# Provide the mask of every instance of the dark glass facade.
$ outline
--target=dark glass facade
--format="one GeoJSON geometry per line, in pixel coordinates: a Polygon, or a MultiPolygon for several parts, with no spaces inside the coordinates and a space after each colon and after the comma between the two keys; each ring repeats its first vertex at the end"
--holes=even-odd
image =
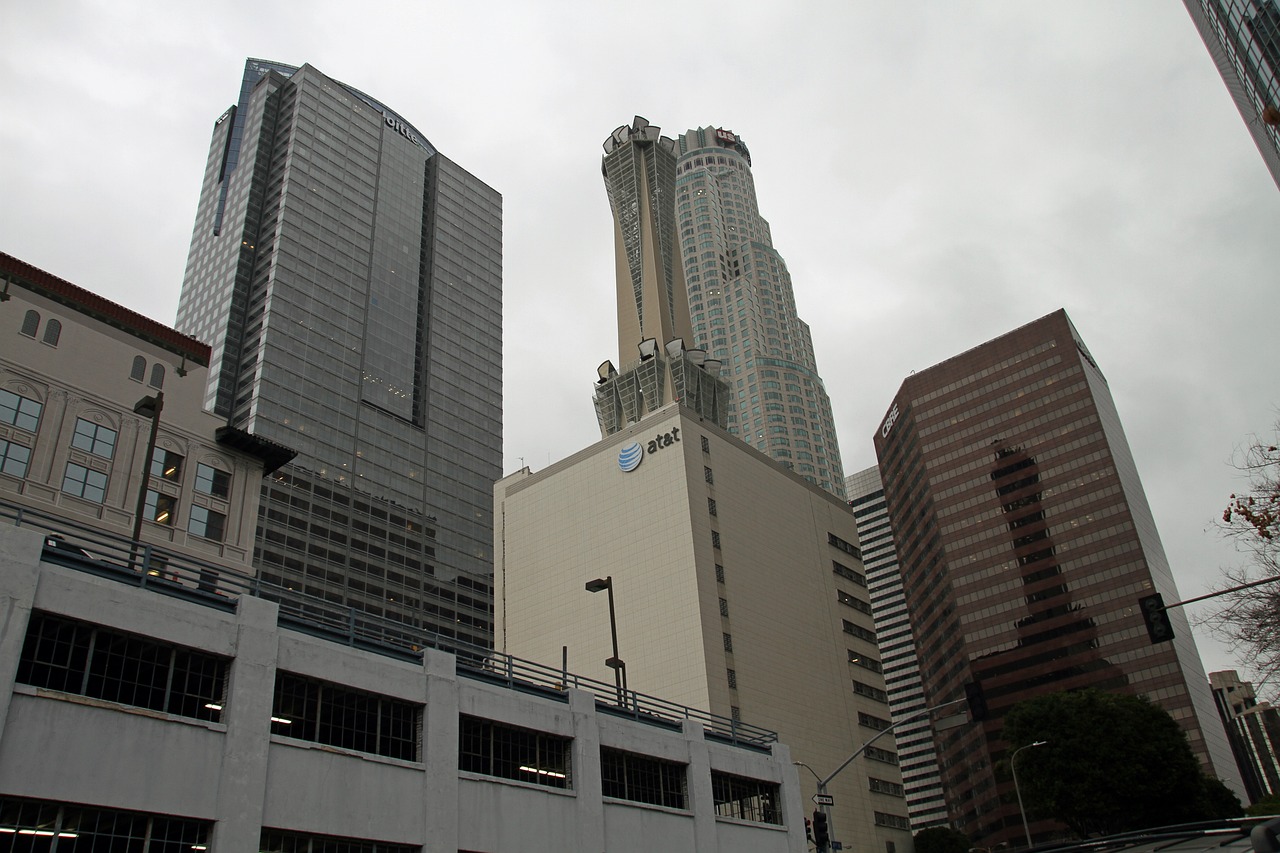
{"type": "Polygon", "coordinates": [[[214,348],[205,406],[249,431],[295,448],[300,456],[265,485],[255,561],[266,577],[329,600],[487,643],[492,635],[488,617],[492,563],[492,485],[501,469],[501,196],[435,150],[422,133],[388,107],[307,65],[299,68],[252,59],[247,63],[240,101],[215,122],[176,326],[214,348]],[[480,596],[482,614],[445,605],[465,578],[467,600],[480,596]]]}
{"type": "MultiPolygon", "coordinates": [[[[985,723],[948,730],[935,736],[950,821],[982,847],[1023,837],[1011,783],[993,769],[1008,756],[1001,735],[1001,716],[1018,701],[1045,693],[1088,687],[1146,695],[1178,720],[1206,769],[1238,786],[1233,762],[1185,616],[1174,609],[1175,642],[1151,645],[1136,600],[1154,590],[1170,602],[1180,600],[1107,384],[1065,313],[1059,311],[906,379],[874,437],[927,702],[932,706],[964,697],[967,682],[981,684],[991,716],[985,723]]],[[[1055,828],[1045,822],[1032,829],[1046,834],[1055,828]]]]}
{"type": "Polygon", "coordinates": [[[1275,182],[1280,186],[1280,3],[1275,0],[1183,0],[1275,182]]]}

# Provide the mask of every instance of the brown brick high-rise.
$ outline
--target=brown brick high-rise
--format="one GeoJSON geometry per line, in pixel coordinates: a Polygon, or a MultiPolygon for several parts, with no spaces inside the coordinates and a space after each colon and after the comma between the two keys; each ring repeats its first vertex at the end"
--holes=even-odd
{"type": "MultiPolygon", "coordinates": [[[[1001,735],[1003,714],[1018,701],[1044,693],[1088,687],[1148,696],[1178,720],[1205,767],[1236,788],[1240,783],[1185,616],[1172,610],[1176,641],[1152,646],[1136,604],[1139,597],[1156,591],[1171,603],[1179,597],[1107,383],[1064,311],[1058,311],[906,379],[874,437],[927,699],[932,706],[964,696],[966,682],[981,683],[990,712],[988,721],[938,733],[937,743],[950,820],[981,847],[1022,838],[1022,827],[1007,770],[998,779],[993,768],[1008,756],[1001,735]]],[[[1049,834],[1054,825],[1032,823],[1033,830],[1049,834]]]]}

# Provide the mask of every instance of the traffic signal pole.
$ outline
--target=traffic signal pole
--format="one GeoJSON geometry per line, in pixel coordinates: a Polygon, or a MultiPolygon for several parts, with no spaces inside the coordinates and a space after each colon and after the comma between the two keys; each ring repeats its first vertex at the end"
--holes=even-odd
{"type": "Polygon", "coordinates": [[[1280,576],[1273,576],[1165,605],[1162,597],[1158,592],[1138,598],[1138,606],[1143,616],[1152,645],[1174,639],[1173,627],[1168,618],[1168,610],[1179,607],[1236,592],[1280,581],[1280,576]]]}
{"type": "Polygon", "coordinates": [[[1233,587],[1217,591],[1189,599],[1165,605],[1165,609],[1176,607],[1180,607],[1185,605],[1243,590],[1280,581],[1280,576],[1273,576],[1233,587]]]}
{"type": "MultiPolygon", "coordinates": [[[[811,770],[817,779],[817,793],[824,799],[819,807],[826,820],[828,836],[835,837],[835,830],[830,799],[827,795],[827,786],[834,778],[878,740],[898,727],[952,706],[964,704],[969,700],[962,698],[926,708],[893,723],[865,742],[824,779],[802,762],[793,762],[811,770]]],[[[818,843],[818,853],[824,853],[829,848],[824,844],[818,843]]],[[[815,841],[817,841],[817,821],[815,821],[815,841]]]]}

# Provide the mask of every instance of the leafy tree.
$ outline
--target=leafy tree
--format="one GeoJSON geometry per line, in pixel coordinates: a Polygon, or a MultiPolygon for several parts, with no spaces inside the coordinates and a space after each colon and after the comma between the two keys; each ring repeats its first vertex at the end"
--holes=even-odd
{"type": "Polygon", "coordinates": [[[1278,582],[1222,594],[1213,600],[1214,608],[1197,619],[1217,636],[1231,644],[1245,669],[1250,672],[1260,693],[1275,696],[1280,679],[1280,568],[1280,449],[1280,423],[1276,423],[1276,440],[1266,441],[1254,436],[1248,445],[1238,450],[1236,465],[1248,478],[1248,488],[1232,495],[1219,527],[1246,557],[1244,565],[1223,570],[1223,590],[1273,578],[1278,582]]]}
{"type": "Polygon", "coordinates": [[[1025,752],[1018,759],[1018,779],[1029,816],[1056,819],[1081,837],[1188,822],[1240,813],[1239,801],[1220,783],[1206,778],[1181,729],[1168,713],[1145,698],[1088,690],[1050,694],[1017,703],[1005,717],[1003,734],[1010,752],[1038,740],[1047,744],[1025,752]]]}
{"type": "Polygon", "coordinates": [[[1272,794],[1257,801],[1246,809],[1246,813],[1250,816],[1261,816],[1280,815],[1280,794],[1272,794]]]}
{"type": "Polygon", "coordinates": [[[967,853],[972,847],[972,843],[968,837],[962,833],[949,827],[941,826],[923,829],[914,835],[914,845],[915,853],[967,853]]]}
{"type": "Polygon", "coordinates": [[[1233,791],[1220,780],[1212,777],[1205,777],[1198,808],[1201,819],[1210,820],[1242,817],[1245,813],[1239,798],[1233,791]]]}

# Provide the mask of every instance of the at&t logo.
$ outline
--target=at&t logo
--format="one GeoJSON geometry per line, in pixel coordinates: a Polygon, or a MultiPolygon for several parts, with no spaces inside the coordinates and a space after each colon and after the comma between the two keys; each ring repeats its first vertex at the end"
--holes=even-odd
{"type": "Polygon", "coordinates": [[[621,448],[618,458],[618,465],[622,472],[628,473],[636,469],[640,464],[644,456],[644,450],[641,444],[637,442],[633,442],[621,448]]]}

